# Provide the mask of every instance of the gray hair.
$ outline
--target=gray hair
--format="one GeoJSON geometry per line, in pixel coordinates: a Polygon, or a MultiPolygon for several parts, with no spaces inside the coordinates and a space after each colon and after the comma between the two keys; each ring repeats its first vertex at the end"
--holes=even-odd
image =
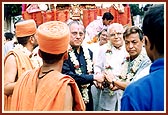
{"type": "Polygon", "coordinates": [[[115,29],[117,27],[121,28],[123,34],[124,32],[124,28],[122,24],[116,23],[114,23],[110,24],[110,25],[107,30],[108,34],[111,29],[115,29]]]}

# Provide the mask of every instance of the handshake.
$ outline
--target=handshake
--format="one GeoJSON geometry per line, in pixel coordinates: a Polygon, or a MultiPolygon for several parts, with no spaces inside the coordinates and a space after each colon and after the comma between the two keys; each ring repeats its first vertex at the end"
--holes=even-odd
{"type": "Polygon", "coordinates": [[[115,86],[114,81],[116,81],[115,75],[111,72],[101,72],[103,73],[98,73],[94,75],[94,85],[98,88],[103,89],[108,87],[109,89],[114,90],[119,89],[115,86]]]}

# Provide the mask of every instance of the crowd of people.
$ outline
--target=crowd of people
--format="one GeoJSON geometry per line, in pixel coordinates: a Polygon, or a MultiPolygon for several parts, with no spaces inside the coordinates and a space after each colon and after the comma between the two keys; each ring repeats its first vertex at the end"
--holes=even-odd
{"type": "MultiPolygon", "coordinates": [[[[66,23],[59,21],[49,21],[37,26],[33,19],[20,21],[15,24],[15,36],[17,40],[17,45],[12,42],[12,46],[4,55],[4,111],[165,111],[164,92],[164,21],[164,4],[157,4],[150,7],[145,13],[143,21],[142,29],[135,26],[124,27],[124,25],[117,23],[111,23],[114,17],[110,12],[106,12],[101,19],[93,21],[85,28],[83,24],[79,21],[73,21],[66,23]],[[95,36],[98,41],[92,44],[88,44],[87,40],[93,39],[95,36]]],[[[11,40],[14,36],[10,33],[6,33],[5,38],[8,34],[11,40]]],[[[6,46],[4,44],[4,51],[6,46]]]]}

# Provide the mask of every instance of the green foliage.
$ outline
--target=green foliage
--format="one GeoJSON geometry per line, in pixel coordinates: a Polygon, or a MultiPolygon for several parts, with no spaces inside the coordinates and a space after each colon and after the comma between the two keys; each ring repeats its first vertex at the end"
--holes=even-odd
{"type": "Polygon", "coordinates": [[[129,4],[131,11],[132,16],[140,15],[144,15],[144,13],[143,9],[139,9],[139,4],[129,4]]]}
{"type": "Polygon", "coordinates": [[[4,20],[5,20],[14,16],[16,16],[21,15],[22,7],[22,5],[20,4],[4,4],[4,20]]]}

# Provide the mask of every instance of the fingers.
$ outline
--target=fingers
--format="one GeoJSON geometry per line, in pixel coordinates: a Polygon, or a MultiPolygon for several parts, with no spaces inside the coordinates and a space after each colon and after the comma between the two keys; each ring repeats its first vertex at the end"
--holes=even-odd
{"type": "Polygon", "coordinates": [[[103,84],[99,82],[97,84],[99,89],[104,89],[103,84]]]}
{"type": "Polygon", "coordinates": [[[114,75],[111,71],[105,71],[107,72],[98,73],[95,75],[96,79],[96,81],[94,81],[95,86],[100,89],[103,89],[107,87],[112,90],[114,91],[115,90],[120,89],[118,87],[113,84],[112,85],[112,81],[114,81],[116,79],[114,75]]]}
{"type": "Polygon", "coordinates": [[[103,83],[94,81],[95,82],[93,82],[96,87],[100,89],[104,89],[103,83]]]}
{"type": "Polygon", "coordinates": [[[114,91],[120,89],[116,86],[115,86],[110,90],[114,91]]]}
{"type": "Polygon", "coordinates": [[[98,86],[96,81],[93,81],[93,83],[97,88],[98,86]]]}
{"type": "Polygon", "coordinates": [[[111,89],[112,90],[114,86],[111,82],[109,85],[109,89],[111,89]]]}
{"type": "Polygon", "coordinates": [[[104,75],[105,74],[99,73],[95,75],[96,81],[99,82],[103,82],[105,77],[104,75]]]}

